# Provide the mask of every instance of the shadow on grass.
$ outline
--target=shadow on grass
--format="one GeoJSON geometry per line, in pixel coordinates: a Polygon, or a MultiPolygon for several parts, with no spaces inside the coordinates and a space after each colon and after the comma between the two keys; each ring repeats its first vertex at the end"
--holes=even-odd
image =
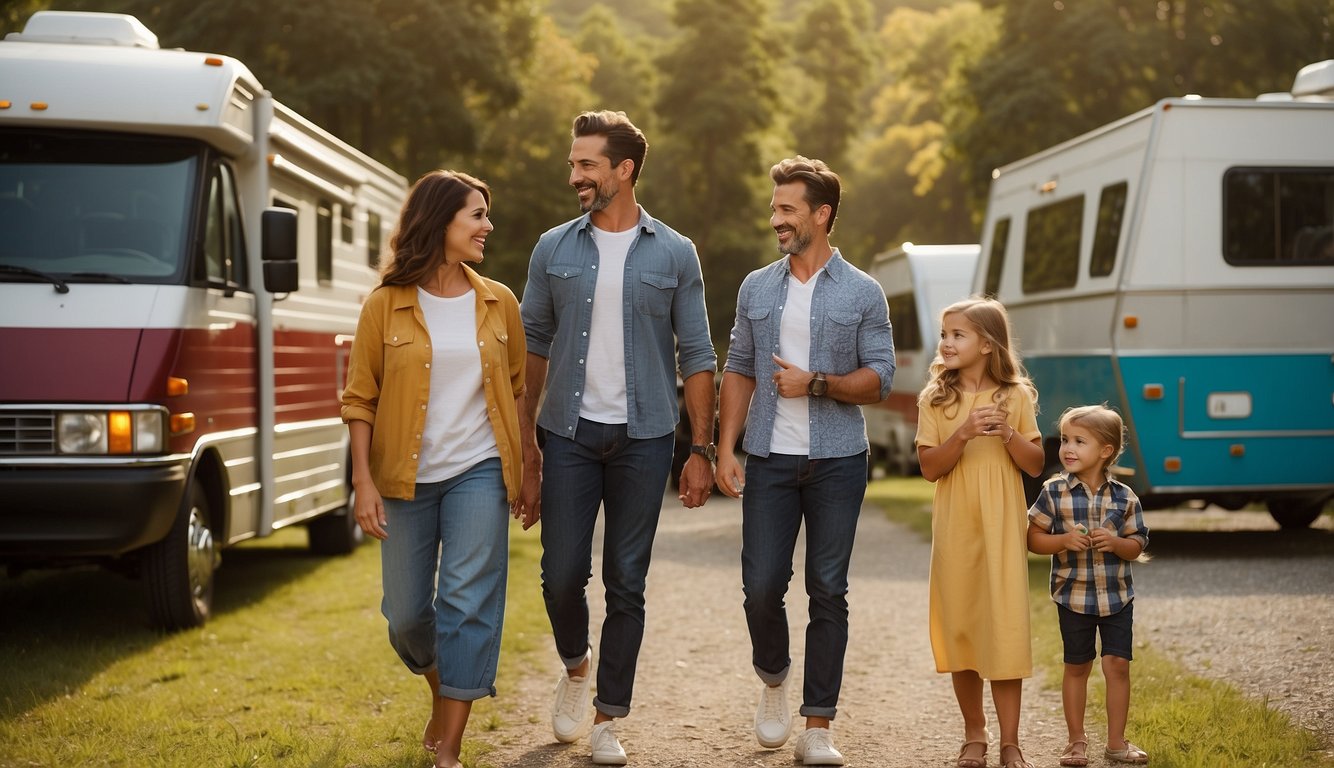
{"type": "MultiPolygon", "coordinates": [[[[70,569],[29,571],[0,581],[0,719],[10,719],[51,699],[73,692],[102,670],[122,658],[142,652],[161,642],[167,636],[149,625],[145,585],[139,580],[91,566],[70,569]]],[[[311,554],[306,547],[304,532],[282,532],[270,540],[227,549],[215,578],[213,620],[244,608],[325,563],[328,558],[311,554]]]]}

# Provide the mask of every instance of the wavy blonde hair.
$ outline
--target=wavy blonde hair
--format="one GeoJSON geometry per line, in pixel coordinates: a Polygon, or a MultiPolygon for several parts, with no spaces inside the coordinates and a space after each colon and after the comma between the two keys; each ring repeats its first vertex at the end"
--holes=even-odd
{"type": "Polygon", "coordinates": [[[1059,421],[1059,430],[1064,433],[1068,424],[1074,424],[1087,429],[1100,443],[1113,447],[1113,453],[1100,467],[1101,473],[1106,474],[1110,468],[1124,452],[1126,440],[1126,429],[1122,418],[1118,412],[1109,407],[1106,403],[1095,405],[1076,406],[1065,409],[1059,421]]]}
{"type": "MultiPolygon", "coordinates": [[[[1014,391],[1022,391],[1031,398],[1036,413],[1038,393],[1027,373],[1014,346],[1007,312],[1000,302],[989,298],[973,297],[955,303],[945,308],[941,315],[942,320],[950,315],[961,314],[980,336],[991,344],[992,350],[987,363],[987,376],[999,384],[992,401],[1003,409],[1014,391]]],[[[936,354],[929,368],[929,381],[919,395],[918,404],[945,407],[962,403],[961,372],[946,367],[938,347],[936,354]]]]}

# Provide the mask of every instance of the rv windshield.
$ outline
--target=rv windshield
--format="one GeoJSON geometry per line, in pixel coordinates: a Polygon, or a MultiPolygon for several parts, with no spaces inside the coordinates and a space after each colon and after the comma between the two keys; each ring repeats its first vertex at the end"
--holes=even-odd
{"type": "Polygon", "coordinates": [[[169,283],[184,280],[184,256],[200,148],[196,143],[158,137],[134,137],[116,134],[46,130],[0,130],[0,267],[0,280],[9,281],[56,278],[68,283],[89,282],[169,283]]]}

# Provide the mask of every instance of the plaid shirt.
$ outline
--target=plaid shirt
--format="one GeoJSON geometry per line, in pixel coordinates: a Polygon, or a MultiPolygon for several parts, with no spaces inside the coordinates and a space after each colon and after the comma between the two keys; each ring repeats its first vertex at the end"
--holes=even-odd
{"type": "MultiPolygon", "coordinates": [[[[1140,502],[1129,487],[1109,477],[1095,492],[1072,474],[1063,472],[1048,480],[1028,513],[1030,523],[1050,534],[1064,534],[1081,524],[1090,529],[1102,526],[1114,527],[1121,537],[1139,540],[1142,549],[1148,546],[1148,529],[1144,522],[1140,502]]],[[[1078,613],[1106,616],[1117,613],[1134,599],[1134,592],[1130,561],[1091,548],[1083,552],[1063,551],[1053,555],[1050,580],[1052,597],[1056,603],[1078,613]]]]}

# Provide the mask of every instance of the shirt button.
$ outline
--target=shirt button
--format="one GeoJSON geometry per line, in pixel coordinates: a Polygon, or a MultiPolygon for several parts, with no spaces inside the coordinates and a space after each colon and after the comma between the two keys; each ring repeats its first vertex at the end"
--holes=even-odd
{"type": "Polygon", "coordinates": [[[588,335],[588,333],[583,331],[582,336],[587,337],[588,335]]]}
{"type": "Polygon", "coordinates": [[[484,379],[486,383],[490,383],[491,379],[488,377],[484,379]]]}
{"type": "Polygon", "coordinates": [[[429,362],[425,364],[425,368],[429,369],[431,366],[431,362],[430,364],[429,362]]]}
{"type": "Polygon", "coordinates": [[[423,404],[420,406],[421,410],[426,410],[427,408],[426,404],[423,404]]]}
{"type": "Polygon", "coordinates": [[[417,434],[416,437],[416,439],[421,439],[422,435],[421,434],[417,434]]]}
{"type": "Polygon", "coordinates": [[[414,454],[411,454],[411,458],[416,459],[418,458],[418,455],[416,453],[412,453],[414,454]]]}
{"type": "Polygon", "coordinates": [[[584,359],[579,359],[579,363],[582,364],[584,364],[584,359]]]}
{"type": "Polygon", "coordinates": [[[595,264],[590,267],[594,270],[598,269],[597,268],[597,265],[595,264]]]}
{"type": "Polygon", "coordinates": [[[397,341],[398,339],[398,337],[397,336],[393,336],[391,340],[393,341],[397,341]]]}
{"type": "Polygon", "coordinates": [[[577,391],[573,394],[575,394],[575,396],[580,396],[581,393],[577,391]]]}
{"type": "Polygon", "coordinates": [[[485,343],[484,341],[479,341],[478,343],[479,347],[484,347],[485,343]]]}
{"type": "Polygon", "coordinates": [[[592,299],[591,298],[587,298],[589,299],[586,299],[586,303],[591,303],[592,299]]]}

